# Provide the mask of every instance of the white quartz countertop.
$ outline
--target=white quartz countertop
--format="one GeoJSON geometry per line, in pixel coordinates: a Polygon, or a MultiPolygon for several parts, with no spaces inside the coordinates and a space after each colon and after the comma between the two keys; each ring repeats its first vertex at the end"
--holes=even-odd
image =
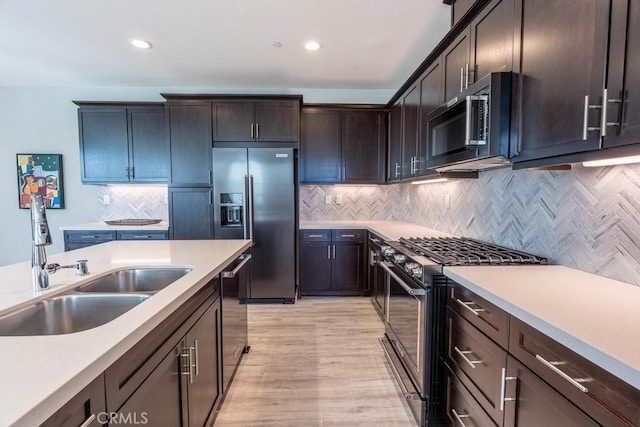
{"type": "Polygon", "coordinates": [[[314,229],[333,228],[338,229],[343,228],[347,229],[351,228],[356,229],[366,229],[377,234],[387,240],[397,240],[401,237],[449,237],[452,235],[425,227],[410,223],[397,221],[300,221],[299,229],[314,229]]]}
{"type": "Polygon", "coordinates": [[[147,225],[110,225],[100,221],[99,222],[95,222],[73,225],[64,225],[59,227],[60,230],[74,230],[81,231],[85,230],[116,231],[138,230],[161,231],[165,231],[169,229],[169,223],[166,221],[161,221],[160,223],[147,225]]]}
{"type": "Polygon", "coordinates": [[[0,337],[0,426],[30,426],[39,425],[87,385],[207,283],[251,244],[249,240],[217,240],[167,241],[115,241],[50,256],[48,261],[63,264],[71,264],[78,259],[88,259],[89,276],[76,277],[72,269],[60,271],[50,275],[50,289],[42,292],[32,292],[30,261],[0,268],[0,315],[37,300],[71,289],[96,277],[127,266],[155,266],[160,265],[189,266],[192,271],[114,320],[103,325],[86,331],[64,335],[0,337]]]}
{"type": "Polygon", "coordinates": [[[487,266],[445,267],[444,272],[450,278],[535,328],[626,382],[640,390],[640,296],[640,287],[562,266],[487,266]]]}

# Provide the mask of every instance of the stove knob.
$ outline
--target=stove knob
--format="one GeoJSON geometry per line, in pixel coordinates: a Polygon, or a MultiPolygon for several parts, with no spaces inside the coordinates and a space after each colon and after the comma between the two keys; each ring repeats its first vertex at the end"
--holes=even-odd
{"type": "Polygon", "coordinates": [[[394,254],[393,257],[395,263],[401,264],[405,262],[406,262],[407,257],[405,255],[399,254],[394,254]]]}
{"type": "Polygon", "coordinates": [[[384,256],[389,257],[396,253],[396,250],[389,246],[383,245],[382,247],[381,245],[381,250],[384,256]]]}
{"type": "Polygon", "coordinates": [[[406,263],[404,267],[406,272],[413,276],[415,269],[419,267],[417,263],[411,262],[407,263],[406,263]]]}
{"type": "Polygon", "coordinates": [[[420,265],[416,264],[416,265],[412,270],[412,275],[413,277],[418,279],[422,279],[423,273],[422,269],[420,265]]]}

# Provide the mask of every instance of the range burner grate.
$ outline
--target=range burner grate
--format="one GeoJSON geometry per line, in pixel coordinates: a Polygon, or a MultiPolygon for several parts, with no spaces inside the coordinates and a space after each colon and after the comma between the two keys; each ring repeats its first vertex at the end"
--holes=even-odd
{"type": "Polygon", "coordinates": [[[400,242],[413,251],[427,257],[440,264],[449,266],[466,265],[510,265],[533,264],[547,264],[549,260],[524,252],[470,238],[453,238],[401,238],[400,242]]]}

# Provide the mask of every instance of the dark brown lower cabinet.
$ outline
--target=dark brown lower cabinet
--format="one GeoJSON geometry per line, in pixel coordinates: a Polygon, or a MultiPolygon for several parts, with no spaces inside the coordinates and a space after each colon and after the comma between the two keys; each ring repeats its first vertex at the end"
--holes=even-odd
{"type": "Polygon", "coordinates": [[[361,295],[365,290],[364,230],[357,230],[342,229],[338,230],[300,230],[300,294],[308,296],[317,295],[361,295]]]}
{"type": "Polygon", "coordinates": [[[218,298],[206,311],[185,337],[181,358],[181,373],[186,379],[186,394],[183,389],[182,399],[187,401],[189,427],[205,426],[208,420],[213,419],[214,411],[221,397],[221,379],[219,365],[221,357],[221,321],[220,299],[218,298]]]}
{"type": "Polygon", "coordinates": [[[143,425],[181,427],[200,427],[212,425],[222,394],[221,349],[221,307],[219,278],[216,277],[144,337],[94,381],[42,425],[48,427],[66,427],[110,425],[127,426],[143,425]]]}
{"type": "Polygon", "coordinates": [[[130,397],[121,408],[110,415],[113,419],[113,423],[119,425],[132,425],[136,422],[156,426],[169,425],[178,427],[188,425],[183,418],[182,402],[180,397],[181,377],[177,374],[180,368],[179,363],[179,357],[181,350],[181,346],[176,346],[166,356],[134,393],[130,397]]]}
{"type": "Polygon", "coordinates": [[[95,380],[79,393],[41,425],[41,427],[49,427],[72,426],[94,427],[103,425],[104,419],[102,419],[106,411],[105,399],[104,374],[100,374],[95,380]]]}
{"type": "Polygon", "coordinates": [[[317,293],[330,292],[332,287],[332,282],[331,280],[332,274],[331,244],[324,242],[302,242],[300,249],[300,273],[301,295],[313,295],[317,293]]]}
{"type": "MultiPolygon", "coordinates": [[[[108,409],[122,420],[147,418],[150,425],[202,427],[211,423],[215,414],[215,409],[221,398],[221,379],[219,365],[221,354],[221,316],[219,292],[208,297],[204,303],[198,307],[193,315],[186,320],[165,343],[175,343],[167,353],[165,344],[147,359],[150,361],[157,360],[159,352],[164,356],[156,367],[139,385],[134,383],[115,389],[116,385],[127,370],[123,363],[137,364],[140,359],[139,348],[134,347],[133,352],[127,361],[127,355],[117,362],[119,369],[107,371],[108,378],[107,401],[116,404],[120,399],[111,396],[112,391],[115,396],[122,395],[122,390],[128,388],[136,388],[121,407],[113,406],[108,409]]],[[[140,371],[147,372],[149,363],[145,361],[140,368],[121,381],[124,385],[140,371]]],[[[214,285],[218,291],[217,278],[214,285]]]]}
{"type": "Polygon", "coordinates": [[[511,380],[506,380],[504,409],[505,425],[510,426],[529,427],[537,427],[541,426],[550,427],[584,427],[601,425],[590,418],[567,399],[533,373],[514,358],[509,355],[508,359],[506,377],[511,380]]]}
{"type": "Polygon", "coordinates": [[[446,395],[446,411],[451,426],[484,427],[497,426],[483,409],[481,405],[473,398],[469,392],[454,374],[449,370],[447,370],[445,379],[446,395]]]}

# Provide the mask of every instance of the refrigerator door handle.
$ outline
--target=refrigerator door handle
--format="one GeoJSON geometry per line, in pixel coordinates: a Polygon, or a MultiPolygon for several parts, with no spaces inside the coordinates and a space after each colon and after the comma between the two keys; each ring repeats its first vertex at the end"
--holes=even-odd
{"type": "Polygon", "coordinates": [[[251,245],[254,247],[256,243],[254,237],[254,206],[253,193],[254,193],[253,189],[254,179],[253,175],[249,175],[248,180],[248,197],[247,201],[248,211],[248,218],[249,234],[248,238],[252,241],[251,245]]]}
{"type": "Polygon", "coordinates": [[[248,203],[249,185],[249,175],[244,175],[243,199],[244,204],[243,213],[242,211],[243,219],[243,239],[249,239],[249,220],[248,209],[249,201],[248,203]]]}

